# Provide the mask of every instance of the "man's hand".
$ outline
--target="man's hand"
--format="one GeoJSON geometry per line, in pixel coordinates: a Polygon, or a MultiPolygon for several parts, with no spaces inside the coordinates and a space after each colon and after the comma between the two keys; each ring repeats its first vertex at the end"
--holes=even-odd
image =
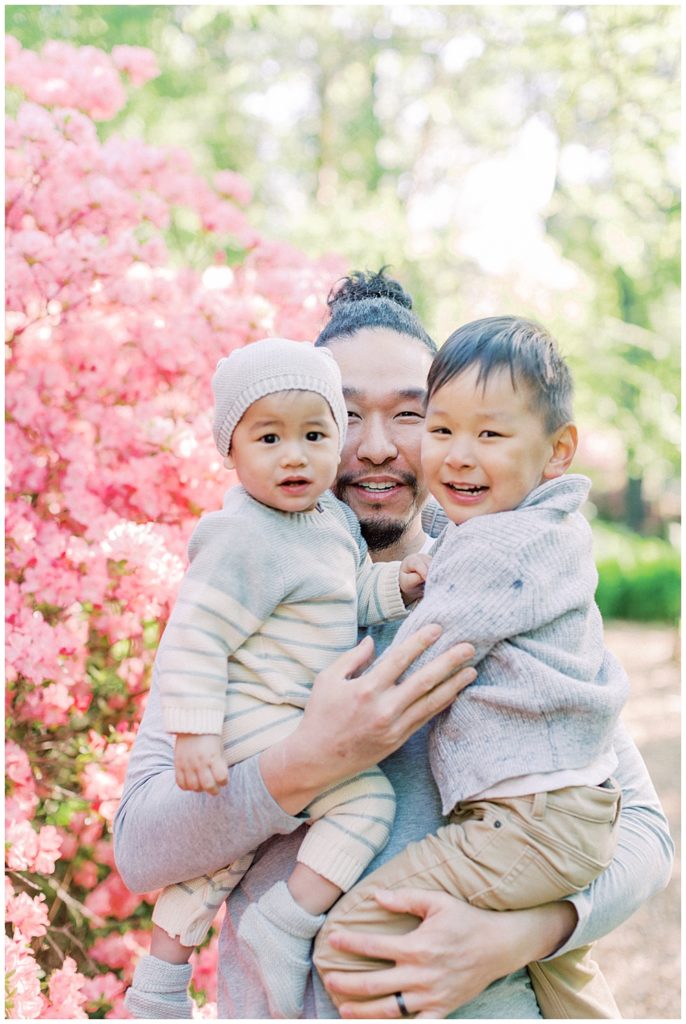
{"type": "Polygon", "coordinates": [[[412,604],[423,596],[424,586],[432,560],[428,554],[416,553],[404,558],[401,563],[399,573],[399,585],[406,605],[412,604]]]}
{"type": "Polygon", "coordinates": [[[350,651],[344,653],[317,676],[301,721],[293,733],[260,754],[260,768],[265,785],[278,804],[289,814],[297,814],[315,798],[331,786],[376,764],[401,747],[412,734],[451,703],[462,689],[476,678],[476,670],[463,664],[474,655],[474,647],[465,643],[455,645],[404,678],[401,686],[396,684],[418,655],[435,643],[441,632],[440,626],[431,624],[421,628],[397,646],[392,646],[364,675],[374,652],[373,641],[368,637],[350,651]]]}
{"type": "Polygon", "coordinates": [[[221,738],[219,735],[177,734],[174,751],[176,782],[180,789],[198,792],[206,792],[216,796],[220,788],[228,782],[228,770],[224,760],[221,738]]]}
{"type": "Polygon", "coordinates": [[[395,993],[401,992],[409,1013],[420,1019],[441,1019],[473,999],[494,981],[554,952],[570,935],[576,925],[576,910],[566,901],[508,913],[479,909],[442,892],[410,888],[379,892],[376,897],[381,905],[391,911],[411,914],[421,919],[416,930],[400,935],[384,935],[340,930],[329,937],[331,944],[337,948],[369,958],[393,961],[395,966],[375,971],[330,972],[325,985],[336,1002],[341,1017],[360,1019],[391,1019],[401,1017],[395,993]]]}

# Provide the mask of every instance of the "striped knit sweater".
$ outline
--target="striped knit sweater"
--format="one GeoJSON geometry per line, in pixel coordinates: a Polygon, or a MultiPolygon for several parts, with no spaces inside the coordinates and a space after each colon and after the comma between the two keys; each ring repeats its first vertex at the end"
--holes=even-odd
{"type": "Polygon", "coordinates": [[[427,622],[439,622],[444,630],[438,642],[414,662],[412,671],[458,641],[470,641],[476,649],[477,678],[434,723],[430,745],[431,764],[446,815],[459,802],[505,780],[528,774],[587,767],[607,751],[629,688],[624,670],[604,646],[602,622],[594,597],[597,580],[590,527],[579,510],[588,493],[590,482],[580,475],[569,475],[540,485],[514,510],[476,517],[459,526],[449,523],[434,547],[423,600],[401,625],[394,642],[399,643],[427,622]]]}
{"type": "Polygon", "coordinates": [[[357,627],[406,615],[399,584],[399,562],[371,564],[355,515],[328,491],[313,512],[284,513],[257,502],[239,485],[226,492],[223,509],[202,517],[189,543],[190,564],[158,650],[155,666],[162,695],[165,728],[172,733],[222,734],[229,680],[231,689],[271,703],[305,706],[316,674],[357,643],[357,627]]]}

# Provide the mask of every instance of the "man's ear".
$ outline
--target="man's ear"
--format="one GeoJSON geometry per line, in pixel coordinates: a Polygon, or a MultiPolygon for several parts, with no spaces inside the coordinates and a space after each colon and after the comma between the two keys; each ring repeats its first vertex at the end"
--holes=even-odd
{"type": "Polygon", "coordinates": [[[234,470],[235,468],[234,462],[229,452],[223,459],[223,463],[224,467],[228,470],[234,470]]]}
{"type": "Polygon", "coordinates": [[[578,432],[575,423],[567,423],[554,432],[552,439],[552,453],[543,471],[543,479],[548,480],[554,479],[564,474],[570,466],[576,452],[578,441],[578,432]]]}

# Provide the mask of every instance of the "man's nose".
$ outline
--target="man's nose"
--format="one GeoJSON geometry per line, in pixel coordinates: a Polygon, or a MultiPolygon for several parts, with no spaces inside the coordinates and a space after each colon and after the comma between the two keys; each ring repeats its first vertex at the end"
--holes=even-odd
{"type": "Polygon", "coordinates": [[[389,460],[397,457],[398,451],[389,425],[385,418],[373,417],[365,422],[362,435],[359,439],[356,453],[359,460],[370,462],[379,466],[389,460]]]}

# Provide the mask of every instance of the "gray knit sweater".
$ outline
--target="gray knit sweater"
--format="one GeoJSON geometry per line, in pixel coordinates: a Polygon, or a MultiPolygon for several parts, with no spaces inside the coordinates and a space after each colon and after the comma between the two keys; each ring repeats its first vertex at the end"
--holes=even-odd
{"type": "Polygon", "coordinates": [[[356,642],[357,627],[407,615],[399,585],[399,562],[372,564],[353,512],[327,491],[312,512],[290,513],[273,509],[253,499],[240,484],[226,492],[223,509],[206,515],[200,521],[189,542],[190,563],[156,656],[155,673],[160,683],[166,728],[171,732],[218,734],[231,732],[231,722],[225,719],[227,688],[275,704],[305,707],[315,675],[356,642]]]}
{"type": "Polygon", "coordinates": [[[611,738],[629,689],[625,671],[604,647],[602,621],[594,597],[597,580],[590,527],[579,510],[588,493],[591,482],[581,475],[569,475],[543,484],[530,493],[517,509],[478,517],[459,526],[449,524],[434,547],[424,598],[397,632],[396,645],[427,622],[439,622],[444,630],[439,642],[415,662],[413,670],[456,642],[467,640],[475,646],[478,677],[434,723],[430,745],[431,765],[446,814],[455,804],[502,781],[522,775],[586,767],[611,748],[611,738]]]}

